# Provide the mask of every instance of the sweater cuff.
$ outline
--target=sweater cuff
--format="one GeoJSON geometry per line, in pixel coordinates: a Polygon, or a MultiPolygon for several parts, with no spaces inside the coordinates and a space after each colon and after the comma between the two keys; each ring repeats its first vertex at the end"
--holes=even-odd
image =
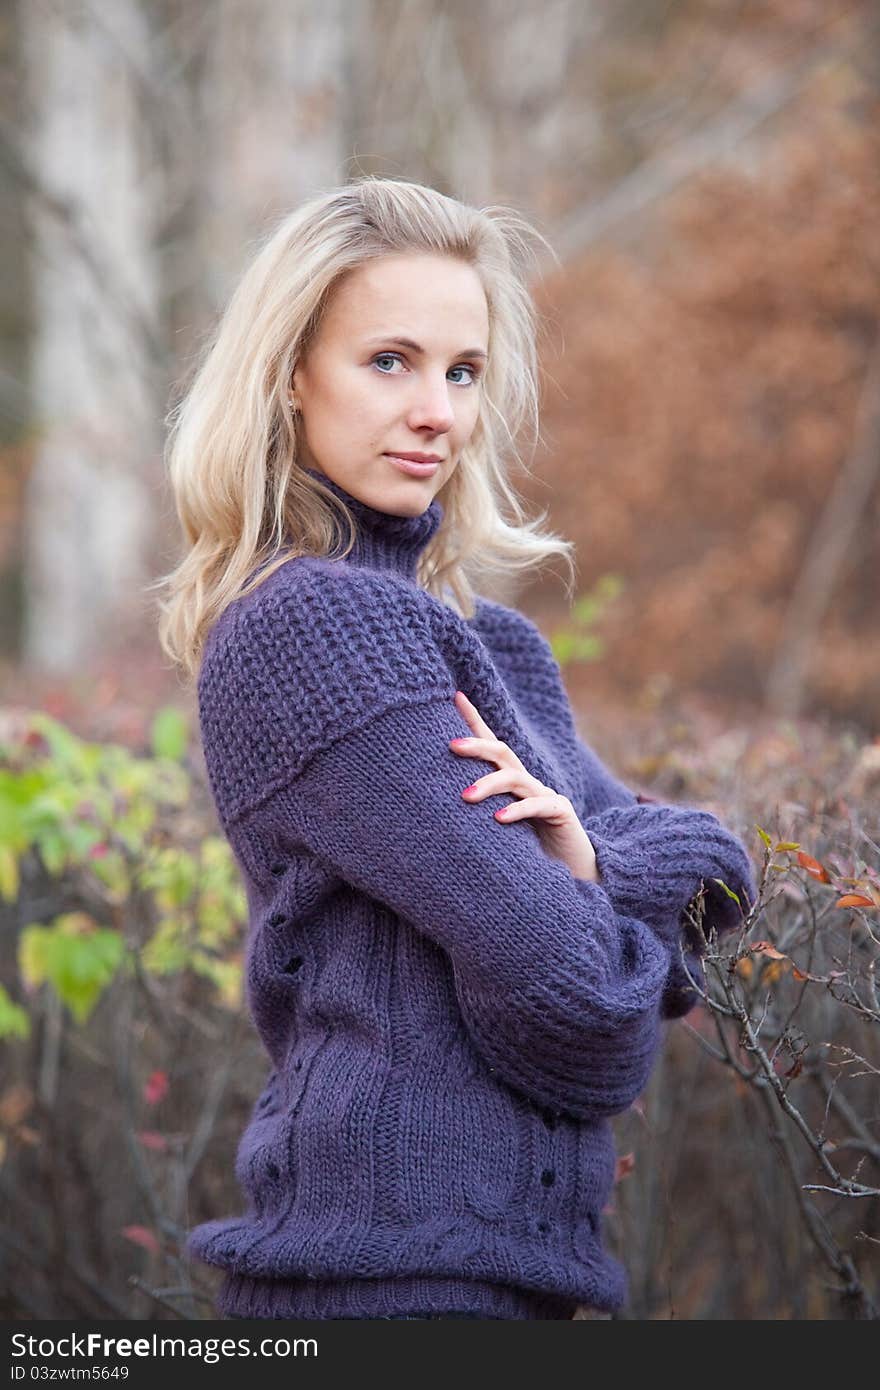
{"type": "MultiPolygon", "coordinates": [[[[654,928],[671,947],[676,950],[683,909],[705,888],[703,931],[707,937],[713,929],[719,933],[738,927],[757,896],[753,869],[743,843],[710,813],[686,807],[657,804],[639,804],[628,807],[617,807],[588,819],[583,826],[594,848],[600,884],[619,913],[638,918],[654,928]],[[739,898],[738,904],[715,879],[720,877],[739,898]]],[[[698,939],[695,931],[687,944],[696,947],[698,939]]]]}
{"type": "Polygon", "coordinates": [[[652,887],[655,867],[643,841],[636,841],[625,835],[615,837],[588,825],[586,829],[595,852],[599,886],[604,888],[618,913],[646,920],[655,904],[655,893],[652,887]]]}

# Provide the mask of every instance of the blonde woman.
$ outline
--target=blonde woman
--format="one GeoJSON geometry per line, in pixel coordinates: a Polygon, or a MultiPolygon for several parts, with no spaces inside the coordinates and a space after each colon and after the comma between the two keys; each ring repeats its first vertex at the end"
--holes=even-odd
{"type": "Polygon", "coordinates": [[[707,811],[644,800],[615,778],[578,736],[558,667],[544,638],[522,613],[481,593],[572,547],[525,517],[509,479],[521,426],[537,422],[535,315],[523,267],[528,225],[509,209],[477,208],[405,180],[367,178],[317,195],[276,226],[246,269],[171,426],[169,469],[188,550],[166,584],[160,629],[165,649],[198,683],[200,725],[215,806],[248,888],[247,998],[270,1068],[239,1146],[236,1170],[245,1210],[210,1218],[189,1232],[188,1255],[225,1270],[218,1311],[228,1317],[570,1319],[579,1306],[612,1315],[627,1299],[626,1269],[603,1247],[602,1219],[616,1171],[611,1122],[647,1084],[667,1019],[685,1014],[698,998],[688,978],[701,947],[683,910],[698,897],[705,932],[736,927],[756,896],[751,862],[740,840],[707,811]]]}

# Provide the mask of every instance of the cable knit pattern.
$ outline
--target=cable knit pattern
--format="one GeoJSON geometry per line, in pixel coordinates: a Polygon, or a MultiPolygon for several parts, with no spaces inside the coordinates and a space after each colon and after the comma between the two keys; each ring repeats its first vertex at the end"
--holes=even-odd
{"type": "Polygon", "coordinates": [[[417,561],[443,519],[439,500],[417,517],[390,517],[316,473],[356,517],[358,541],[346,560],[296,557],[221,615],[206,644],[197,693],[205,757],[218,816],[243,872],[250,912],[246,957],[246,999],[273,1068],[237,1150],[236,1174],[248,1208],[243,1215],[207,1221],[189,1233],[188,1253],[226,1270],[218,1311],[240,1317],[372,1317],[457,1312],[508,1318],[569,1318],[580,1304],[611,1312],[627,1301],[625,1267],[602,1246],[601,1215],[614,1187],[615,1154],[610,1121],[642,1093],[656,1059],[663,1023],[694,1006],[681,961],[698,962],[681,914],[698,890],[707,887],[706,929],[728,930],[741,920],[735,903],[709,882],[722,878],[748,909],[756,896],[753,870],[742,842],[708,812],[640,797],[616,778],[578,736],[557,663],[538,628],[516,610],[482,598],[470,622],[416,585],[417,561]],[[500,793],[468,805],[459,793],[496,765],[451,752],[448,740],[471,733],[452,699],[460,688],[535,777],[569,797],[595,847],[599,882],[582,880],[546,853],[528,819],[502,826],[491,813],[514,798],[500,793]]]}

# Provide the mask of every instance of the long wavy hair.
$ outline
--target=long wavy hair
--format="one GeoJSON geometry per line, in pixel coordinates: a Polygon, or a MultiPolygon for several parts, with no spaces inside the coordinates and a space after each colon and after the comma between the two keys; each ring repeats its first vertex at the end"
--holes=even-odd
{"type": "Polygon", "coordinates": [[[394,253],[441,253],[471,264],[481,279],[489,309],[489,358],[483,375],[477,424],[455,470],[437,495],[444,508],[443,522],[420,558],[416,582],[467,618],[474,616],[476,591],[505,591],[517,576],[558,554],[569,566],[569,597],[574,576],[571,542],[541,528],[547,513],[529,521],[509,481],[513,465],[528,473],[520,437],[526,425],[531,452],[540,440],[537,368],[537,313],[525,278],[529,236],[548,243],[534,227],[509,207],[470,207],[427,186],[392,178],[367,176],[315,195],[281,220],[263,237],[194,367],[191,384],[168,414],[165,459],[186,551],[174,569],[146,587],[162,591],[158,629],[162,650],[194,681],[208,631],[230,602],[254,589],[291,558],[302,554],[343,557],[354,543],[357,525],[349,509],[303,468],[289,390],[296,362],[308,349],[340,276],[371,259],[394,253]],[[349,529],[342,552],[340,527],[349,529]]]}

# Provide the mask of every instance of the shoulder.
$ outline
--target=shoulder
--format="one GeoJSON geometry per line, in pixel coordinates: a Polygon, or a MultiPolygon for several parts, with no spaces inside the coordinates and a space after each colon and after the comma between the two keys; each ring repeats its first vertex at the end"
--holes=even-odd
{"type": "Polygon", "coordinates": [[[215,625],[207,640],[200,681],[208,680],[211,666],[259,662],[273,666],[278,663],[288,670],[299,658],[324,663],[334,656],[368,660],[403,649],[412,654],[431,641],[433,628],[429,597],[397,576],[312,557],[295,557],[277,569],[249,593],[234,600],[215,625]]]}
{"type": "Polygon", "coordinates": [[[549,641],[533,621],[518,609],[479,595],[477,603],[477,610],[471,622],[485,644],[493,653],[506,655],[532,663],[538,662],[555,668],[557,664],[549,641]]]}
{"type": "Polygon", "coordinates": [[[482,633],[491,637],[497,642],[511,648],[524,644],[549,646],[541,631],[531,619],[519,609],[485,597],[477,595],[477,610],[473,621],[482,633]]]}
{"type": "Polygon", "coordinates": [[[234,815],[271,786],[296,774],[314,754],[385,710],[453,693],[455,684],[434,636],[431,598],[396,575],[345,566],[343,562],[299,557],[286,563],[223,613],[206,644],[198,682],[199,715],[205,755],[213,787],[234,815]]]}

